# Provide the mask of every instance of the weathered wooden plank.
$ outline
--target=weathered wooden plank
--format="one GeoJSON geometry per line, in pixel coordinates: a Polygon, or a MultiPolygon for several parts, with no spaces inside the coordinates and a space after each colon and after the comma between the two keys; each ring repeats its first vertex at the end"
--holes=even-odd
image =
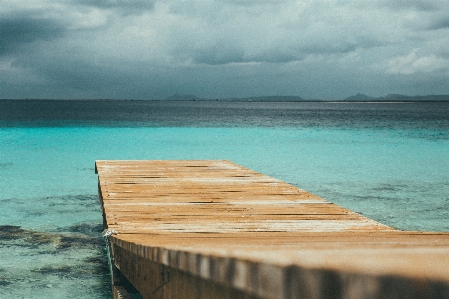
{"type": "Polygon", "coordinates": [[[289,231],[311,229],[315,226],[317,231],[330,230],[357,229],[358,224],[362,229],[391,229],[383,225],[346,209],[325,201],[318,197],[281,181],[239,166],[227,161],[98,161],[96,168],[98,172],[104,208],[107,225],[116,230],[161,231],[177,231],[189,229],[193,232],[236,231],[289,231]],[[154,206],[156,202],[164,205],[154,206]],[[127,207],[120,205],[125,202],[127,207]]]}
{"type": "Polygon", "coordinates": [[[99,176],[99,194],[106,228],[117,232],[109,238],[116,256],[116,265],[146,298],[331,298],[449,298],[449,233],[427,233],[398,231],[290,185],[227,161],[97,161],[96,170],[99,176]]]}

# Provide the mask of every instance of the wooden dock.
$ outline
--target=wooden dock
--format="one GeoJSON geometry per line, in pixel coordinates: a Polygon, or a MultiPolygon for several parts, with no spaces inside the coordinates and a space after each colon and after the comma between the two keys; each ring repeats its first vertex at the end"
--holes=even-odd
{"type": "Polygon", "coordinates": [[[113,278],[114,298],[127,298],[134,288],[145,298],[218,298],[222,299],[251,298],[313,299],[398,298],[449,298],[449,233],[438,233],[398,231],[281,181],[229,162],[230,161],[95,161],[99,180],[99,195],[106,232],[113,278]]]}

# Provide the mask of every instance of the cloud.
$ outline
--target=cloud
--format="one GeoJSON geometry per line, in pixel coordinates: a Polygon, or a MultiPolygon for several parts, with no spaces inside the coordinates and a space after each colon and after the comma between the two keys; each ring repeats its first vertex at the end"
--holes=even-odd
{"type": "MultiPolygon", "coordinates": [[[[331,2],[301,1],[279,1],[275,6],[273,1],[228,1],[224,2],[214,1],[204,5],[202,1],[190,1],[188,2],[169,2],[164,5],[168,14],[163,25],[170,29],[166,31],[167,35],[163,37],[165,44],[169,46],[168,52],[174,61],[178,61],[197,63],[216,64],[258,62],[275,62],[284,63],[298,61],[311,54],[323,55],[335,53],[347,53],[359,48],[367,48],[374,47],[388,43],[388,34],[384,35],[374,30],[365,22],[368,12],[355,12],[352,5],[345,3],[335,5],[331,2]]],[[[375,22],[381,25],[377,28],[388,30],[381,18],[375,22]]]]}
{"type": "Polygon", "coordinates": [[[427,25],[425,29],[429,30],[433,30],[448,29],[449,27],[449,13],[448,15],[441,17],[435,18],[431,20],[429,20],[427,25]]]}
{"type": "Polygon", "coordinates": [[[418,54],[418,49],[414,49],[411,53],[405,56],[398,56],[391,59],[388,63],[389,67],[388,71],[393,74],[409,75],[417,73],[430,73],[442,71],[446,73],[449,69],[449,59],[438,57],[435,54],[424,56],[418,54]]]}
{"type": "Polygon", "coordinates": [[[13,17],[2,17],[0,20],[0,55],[2,55],[14,52],[19,47],[24,44],[28,44],[37,41],[47,41],[62,37],[65,32],[65,28],[61,23],[56,20],[39,18],[35,16],[18,15],[13,17]]]}
{"type": "MultiPolygon", "coordinates": [[[[307,97],[332,96],[332,90],[346,98],[345,89],[372,95],[379,90],[397,93],[396,86],[412,86],[412,82],[401,83],[399,78],[412,73],[419,80],[425,75],[438,76],[439,83],[447,78],[448,40],[447,36],[449,8],[442,0],[376,0],[370,1],[328,0],[188,0],[38,0],[32,1],[20,0],[10,1],[0,0],[0,97],[13,94],[25,86],[33,86],[40,94],[72,97],[135,97],[144,98],[181,93],[196,94],[203,97],[249,96],[266,93],[291,94],[307,97]]],[[[30,93],[29,97],[39,97],[30,93]]]]}
{"type": "Polygon", "coordinates": [[[435,11],[443,7],[447,4],[445,0],[380,0],[374,1],[375,5],[379,5],[388,7],[395,10],[408,10],[413,9],[411,10],[426,11],[435,11]]]}
{"type": "Polygon", "coordinates": [[[126,15],[133,14],[140,14],[148,10],[153,10],[156,0],[97,0],[72,0],[73,6],[78,6],[82,5],[86,6],[95,7],[101,9],[112,9],[117,11],[122,14],[126,15]]]}
{"type": "Polygon", "coordinates": [[[147,0],[75,0],[71,1],[76,5],[77,4],[81,4],[100,7],[105,8],[117,7],[128,8],[139,8],[144,9],[153,8],[154,4],[155,1],[147,0]]]}

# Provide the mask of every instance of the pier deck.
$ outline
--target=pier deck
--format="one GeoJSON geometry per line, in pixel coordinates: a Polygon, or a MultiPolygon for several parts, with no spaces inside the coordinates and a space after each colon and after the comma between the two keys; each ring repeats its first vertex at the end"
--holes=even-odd
{"type": "MultiPolygon", "coordinates": [[[[227,161],[95,161],[99,180],[99,194],[105,228],[114,233],[108,239],[114,276],[124,276],[144,298],[283,298],[287,299],[356,298],[449,298],[449,234],[398,231],[283,182],[227,161]]],[[[115,297],[125,296],[126,292],[120,281],[114,281],[115,297]]]]}

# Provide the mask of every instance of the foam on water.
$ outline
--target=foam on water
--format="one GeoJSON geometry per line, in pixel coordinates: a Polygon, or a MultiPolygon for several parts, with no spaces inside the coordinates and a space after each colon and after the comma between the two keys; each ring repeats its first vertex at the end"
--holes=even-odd
{"type": "MultiPolygon", "coordinates": [[[[323,120],[324,125],[296,123],[296,115],[290,116],[285,123],[279,123],[278,117],[292,110],[291,105],[267,120],[259,119],[253,108],[243,113],[254,121],[249,126],[239,115],[240,125],[217,125],[213,114],[208,126],[189,126],[183,121],[177,126],[132,125],[128,122],[88,125],[84,122],[67,125],[65,121],[52,122],[52,126],[20,121],[20,125],[0,127],[0,223],[2,227],[0,237],[0,254],[9,258],[0,260],[0,295],[16,298],[110,298],[109,281],[102,240],[100,236],[102,219],[97,197],[97,178],[94,172],[94,161],[106,159],[227,159],[285,181],[393,227],[406,230],[449,231],[449,170],[449,134],[446,123],[426,127],[414,124],[398,126],[397,122],[383,120],[380,126],[371,125],[358,121],[358,125],[330,125],[323,120]],[[80,294],[81,285],[86,289],[80,294]]],[[[270,111],[257,108],[268,115],[270,111]]],[[[200,119],[206,119],[206,115],[200,115],[200,119]]]]}

